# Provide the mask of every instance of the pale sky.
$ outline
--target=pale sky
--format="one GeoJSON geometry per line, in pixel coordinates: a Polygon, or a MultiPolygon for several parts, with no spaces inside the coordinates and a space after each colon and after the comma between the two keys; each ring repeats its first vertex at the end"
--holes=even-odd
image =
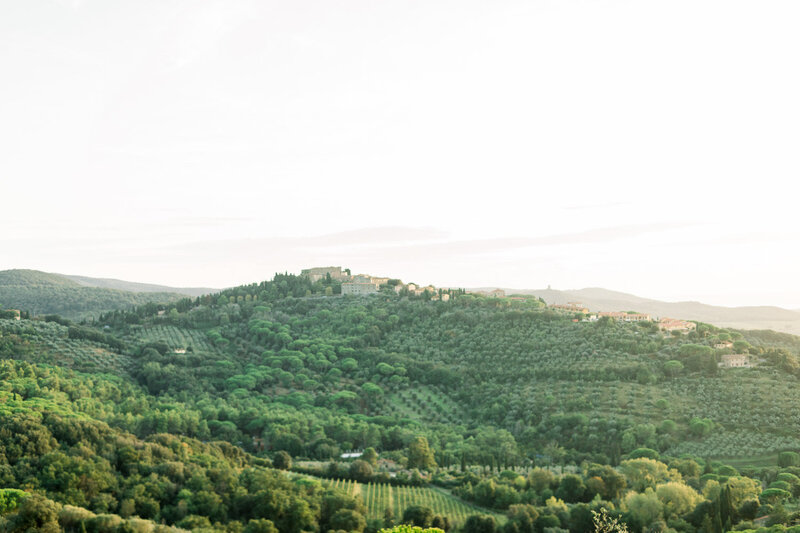
{"type": "Polygon", "coordinates": [[[771,304],[800,309],[800,225],[797,221],[800,168],[800,2],[718,0],[336,1],[0,0],[0,269],[23,268],[172,285],[221,287],[269,279],[275,271],[297,272],[307,266],[342,265],[361,272],[438,285],[568,289],[602,287],[670,301],[694,300],[723,305],[771,304]]]}

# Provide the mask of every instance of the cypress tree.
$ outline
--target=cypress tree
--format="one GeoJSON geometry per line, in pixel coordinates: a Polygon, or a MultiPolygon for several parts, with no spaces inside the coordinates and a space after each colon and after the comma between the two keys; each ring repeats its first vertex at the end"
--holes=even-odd
{"type": "Polygon", "coordinates": [[[721,517],[721,508],[720,501],[721,497],[719,497],[714,500],[712,511],[712,533],[723,533],[723,529],[721,517]]]}

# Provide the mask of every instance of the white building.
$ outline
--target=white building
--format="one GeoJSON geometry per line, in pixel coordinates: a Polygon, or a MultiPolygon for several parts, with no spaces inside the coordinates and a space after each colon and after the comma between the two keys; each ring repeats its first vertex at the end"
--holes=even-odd
{"type": "Polygon", "coordinates": [[[347,283],[342,283],[341,290],[342,295],[364,295],[376,293],[378,292],[378,288],[372,283],[345,282],[347,283]]]}

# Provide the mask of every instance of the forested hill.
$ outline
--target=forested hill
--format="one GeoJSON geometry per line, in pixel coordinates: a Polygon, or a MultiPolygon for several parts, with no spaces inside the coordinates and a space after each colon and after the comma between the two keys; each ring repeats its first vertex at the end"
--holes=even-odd
{"type": "Polygon", "coordinates": [[[167,293],[174,293],[186,296],[199,296],[220,291],[218,289],[203,287],[173,287],[154,284],[134,282],[108,278],[96,278],[84,276],[72,275],[63,275],[64,278],[74,281],[83,286],[105,288],[140,293],[144,292],[167,293]]]}
{"type": "Polygon", "coordinates": [[[185,296],[169,292],[133,292],[107,288],[86,286],[64,276],[32,270],[0,270],[0,308],[17,309],[36,315],[56,313],[69,318],[78,318],[90,316],[98,316],[101,312],[130,308],[150,302],[173,302],[185,296]]]}
{"type": "MultiPolygon", "coordinates": [[[[727,330],[701,323],[690,335],[662,333],[653,323],[583,322],[580,317],[551,311],[536,297],[487,298],[454,291],[448,301],[386,288],[364,297],[341,296],[337,281],[277,274],[273,280],[164,304],[150,303],[102,314],[94,323],[57,318],[0,321],[0,381],[0,479],[7,489],[30,489],[43,497],[0,509],[0,529],[50,508],[51,521],[66,531],[129,531],[133,517],[201,531],[376,531],[380,525],[402,521],[453,526],[469,531],[590,531],[591,510],[606,508],[636,531],[715,531],[768,514],[783,524],[791,521],[782,504],[793,505],[800,492],[800,440],[794,428],[800,425],[798,338],[789,335],[727,330]],[[736,352],[755,368],[719,368],[717,363],[736,352]],[[284,469],[294,464],[298,478],[271,470],[271,462],[284,469]],[[363,459],[343,461],[343,452],[364,451],[363,459]]],[[[0,504],[18,498],[0,492],[0,504]]]]}

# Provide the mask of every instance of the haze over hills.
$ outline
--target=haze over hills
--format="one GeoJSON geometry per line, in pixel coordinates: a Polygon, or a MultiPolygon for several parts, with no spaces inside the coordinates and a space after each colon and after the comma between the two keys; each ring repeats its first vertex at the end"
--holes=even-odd
{"type": "Polygon", "coordinates": [[[85,276],[53,274],[75,282],[82,286],[113,289],[134,292],[169,292],[181,294],[194,297],[217,292],[221,289],[216,288],[200,287],[173,287],[155,284],[141,283],[108,278],[94,278],[85,276]]]}
{"type": "MultiPolygon", "coordinates": [[[[204,287],[176,287],[106,278],[49,273],[33,270],[15,269],[0,271],[0,305],[9,308],[19,307],[37,312],[59,312],[74,317],[81,313],[99,311],[88,302],[99,299],[102,310],[118,309],[130,305],[152,301],[174,301],[183,296],[195,297],[218,292],[220,289],[204,287]],[[43,302],[45,288],[57,288],[73,295],[73,304],[55,306],[43,302]],[[26,296],[21,298],[20,291],[26,292],[26,296]]],[[[694,301],[668,302],[641,297],[627,293],[594,287],[574,290],[503,288],[507,294],[536,295],[549,304],[561,304],[569,302],[581,302],[593,311],[622,311],[633,310],[657,316],[695,320],[726,327],[741,329],[766,329],[800,335],[800,310],[790,310],[775,306],[752,306],[732,307],[716,306],[694,301]]],[[[490,290],[495,287],[483,287],[469,290],[490,290]]]]}
{"type": "Polygon", "coordinates": [[[593,311],[627,311],[632,310],[660,317],[668,317],[700,321],[720,326],[741,329],[767,329],[800,335],[800,312],[773,306],[754,306],[732,307],[716,306],[693,301],[675,302],[666,302],[601,288],[587,288],[576,290],[534,289],[513,289],[507,288],[505,293],[532,295],[539,297],[549,304],[563,304],[569,302],[580,302],[593,311]]]}
{"type": "MultiPolygon", "coordinates": [[[[90,278],[83,278],[83,283],[62,275],[32,270],[17,269],[0,271],[0,307],[18,309],[35,314],[45,314],[56,313],[71,318],[80,318],[97,315],[105,311],[124,309],[151,302],[171,302],[186,297],[188,293],[178,293],[167,287],[158,292],[147,291],[143,290],[133,291],[113,287],[116,280],[94,280],[90,278]]],[[[129,284],[126,286],[136,286],[140,284],[129,284]]]]}

